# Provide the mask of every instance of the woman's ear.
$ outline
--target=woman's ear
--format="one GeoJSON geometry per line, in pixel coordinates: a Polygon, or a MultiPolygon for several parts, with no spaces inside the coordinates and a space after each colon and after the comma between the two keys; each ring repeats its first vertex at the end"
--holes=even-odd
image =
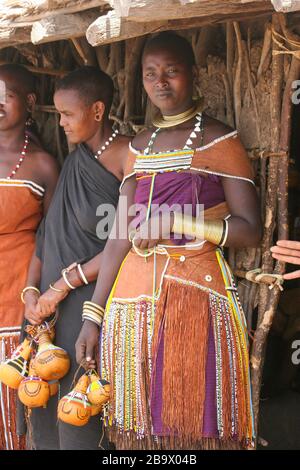
{"type": "Polygon", "coordinates": [[[27,95],[26,100],[27,107],[27,111],[31,113],[33,110],[36,103],[37,98],[35,93],[31,93],[27,95]]]}
{"type": "Polygon", "coordinates": [[[93,104],[93,105],[95,116],[95,120],[98,122],[100,122],[103,118],[105,111],[105,105],[102,101],[98,101],[93,104]]]}

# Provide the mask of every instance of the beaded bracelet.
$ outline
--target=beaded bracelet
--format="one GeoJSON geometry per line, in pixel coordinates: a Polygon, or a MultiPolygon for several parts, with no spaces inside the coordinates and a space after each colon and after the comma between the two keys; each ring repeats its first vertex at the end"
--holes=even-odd
{"type": "Polygon", "coordinates": [[[27,291],[32,290],[36,292],[40,295],[41,294],[40,290],[36,287],[32,286],[29,286],[25,287],[22,291],[20,296],[21,298],[22,303],[25,304],[24,295],[27,291]]]}

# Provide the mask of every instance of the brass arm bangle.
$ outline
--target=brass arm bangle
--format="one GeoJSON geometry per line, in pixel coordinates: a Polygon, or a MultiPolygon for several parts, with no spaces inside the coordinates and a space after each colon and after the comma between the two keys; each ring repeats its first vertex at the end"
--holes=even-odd
{"type": "Polygon", "coordinates": [[[175,233],[193,237],[206,240],[218,246],[221,242],[225,243],[227,236],[228,227],[223,219],[207,220],[203,222],[189,215],[184,215],[178,212],[174,212],[174,220],[172,230],[175,233]]]}
{"type": "Polygon", "coordinates": [[[36,292],[40,297],[40,290],[36,287],[32,286],[28,286],[26,287],[22,290],[20,297],[21,297],[21,300],[24,305],[25,304],[24,295],[27,291],[32,290],[36,292]]]}

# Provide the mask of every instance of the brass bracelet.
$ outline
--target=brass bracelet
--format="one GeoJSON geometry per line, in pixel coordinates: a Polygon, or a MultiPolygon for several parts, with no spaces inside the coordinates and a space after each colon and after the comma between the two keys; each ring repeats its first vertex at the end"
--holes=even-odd
{"type": "Polygon", "coordinates": [[[21,297],[21,300],[24,305],[25,304],[24,295],[27,291],[32,290],[36,292],[40,295],[41,295],[41,294],[40,290],[36,287],[32,286],[28,286],[26,287],[22,290],[20,297],[21,297]]]}
{"type": "Polygon", "coordinates": [[[174,212],[174,220],[172,230],[172,232],[188,236],[191,236],[199,239],[203,239],[218,245],[222,242],[224,243],[224,240],[226,232],[226,225],[223,219],[207,220],[203,222],[201,221],[197,221],[197,219],[189,215],[184,215],[178,212],[174,212]]]}
{"type": "Polygon", "coordinates": [[[50,282],[49,287],[49,288],[56,292],[61,293],[66,292],[64,291],[66,290],[62,289],[55,288],[50,282]]]}

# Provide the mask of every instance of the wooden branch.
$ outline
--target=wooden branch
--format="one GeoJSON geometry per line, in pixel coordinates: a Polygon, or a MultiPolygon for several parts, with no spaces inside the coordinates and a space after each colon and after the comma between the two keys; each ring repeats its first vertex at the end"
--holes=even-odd
{"type": "Polygon", "coordinates": [[[71,38],[69,37],[76,38],[85,36],[86,31],[90,24],[96,20],[99,16],[99,12],[92,11],[90,12],[84,12],[76,14],[62,15],[43,18],[43,19],[34,23],[32,27],[31,36],[31,42],[34,44],[39,44],[47,42],[56,41],[71,38]]]}
{"type": "MultiPolygon", "coordinates": [[[[177,19],[158,21],[155,16],[155,21],[151,21],[143,23],[131,21],[131,18],[121,18],[117,16],[115,12],[110,12],[105,15],[99,17],[95,22],[91,24],[87,30],[86,35],[88,42],[93,46],[108,44],[119,41],[167,30],[181,30],[212,25],[224,21],[224,16],[220,14],[212,16],[194,17],[182,19],[177,19]]],[[[253,16],[258,17],[259,13],[241,13],[226,17],[228,21],[236,19],[249,19],[253,16]]],[[[267,13],[263,12],[260,14],[264,15],[267,13]]]]}
{"type": "Polygon", "coordinates": [[[31,33],[29,28],[19,29],[11,28],[13,29],[6,30],[8,29],[2,30],[0,28],[0,49],[2,49],[8,47],[14,47],[20,44],[23,44],[30,43],[31,39],[31,33]]]}
{"type": "Polygon", "coordinates": [[[57,0],[1,0],[1,27],[9,26],[12,22],[14,27],[23,27],[46,18],[59,15],[76,13],[95,8],[101,7],[105,12],[109,7],[108,2],[104,0],[69,0],[67,1],[57,0]]]}
{"type": "MultiPolygon", "coordinates": [[[[280,291],[278,287],[274,287],[271,293],[266,286],[260,285],[258,322],[255,334],[251,356],[252,388],[253,403],[256,432],[258,425],[259,402],[261,382],[267,336],[271,327],[277,304],[279,299],[280,291]]],[[[273,259],[271,255],[270,248],[273,243],[273,235],[276,217],[276,205],[278,186],[278,158],[271,158],[269,165],[269,174],[266,201],[266,211],[264,231],[264,236],[262,246],[262,271],[272,273],[273,271],[273,259]]],[[[283,58],[277,55],[273,57],[272,70],[271,111],[271,127],[272,141],[271,152],[278,152],[279,148],[280,135],[281,125],[286,125],[280,121],[283,76],[283,58]]],[[[274,13],[272,22],[276,31],[280,30],[278,16],[274,13]]]]}
{"type": "Polygon", "coordinates": [[[234,94],[233,92],[234,101],[235,117],[236,127],[239,131],[240,119],[241,109],[242,105],[241,92],[241,76],[242,70],[243,50],[241,34],[240,29],[238,22],[234,22],[234,29],[236,34],[237,44],[237,51],[238,55],[237,66],[235,75],[234,80],[234,94]]]}
{"type": "Polygon", "coordinates": [[[89,26],[86,32],[86,36],[88,41],[92,46],[96,46],[141,36],[159,31],[164,29],[166,23],[155,21],[147,24],[137,23],[118,17],[115,12],[110,12],[106,15],[100,17],[89,26]]]}
{"type": "MultiPolygon", "coordinates": [[[[269,12],[273,11],[273,7],[269,1],[265,0],[254,1],[250,0],[196,0],[185,2],[181,0],[130,0],[127,18],[133,21],[145,23],[146,22],[152,22],[154,15],[156,20],[162,20],[167,21],[173,19],[179,19],[212,16],[217,14],[226,15],[241,13],[256,12],[269,12]]],[[[115,0],[109,0],[110,5],[115,8],[118,2],[115,0]]],[[[120,9],[116,9],[116,14],[121,17],[121,13],[120,9]]]]}
{"type": "MultiPolygon", "coordinates": [[[[56,76],[63,76],[65,75],[70,72],[67,70],[56,70],[38,67],[30,66],[25,64],[21,64],[30,71],[34,73],[41,74],[56,76]]],[[[6,64],[7,62],[8,61],[0,60],[0,65],[6,64]]]]}
{"type": "Polygon", "coordinates": [[[226,26],[226,62],[227,74],[229,83],[230,91],[231,96],[232,96],[233,90],[233,74],[234,58],[235,54],[234,43],[234,28],[232,23],[227,21],[226,26]]]}
{"type": "Polygon", "coordinates": [[[107,71],[106,70],[108,66],[108,58],[107,51],[105,46],[97,46],[99,47],[95,47],[95,51],[99,68],[103,71],[107,71]]]}
{"type": "Polygon", "coordinates": [[[264,65],[266,61],[268,56],[270,56],[271,49],[272,45],[272,37],[271,24],[267,23],[265,30],[265,32],[262,51],[261,56],[260,62],[257,73],[257,79],[258,81],[260,77],[263,72],[264,68],[264,65]]]}
{"type": "Polygon", "coordinates": [[[72,38],[71,41],[73,44],[84,65],[90,65],[94,66],[97,65],[97,61],[96,57],[95,52],[88,43],[85,37],[81,37],[83,38],[72,38]]]}

